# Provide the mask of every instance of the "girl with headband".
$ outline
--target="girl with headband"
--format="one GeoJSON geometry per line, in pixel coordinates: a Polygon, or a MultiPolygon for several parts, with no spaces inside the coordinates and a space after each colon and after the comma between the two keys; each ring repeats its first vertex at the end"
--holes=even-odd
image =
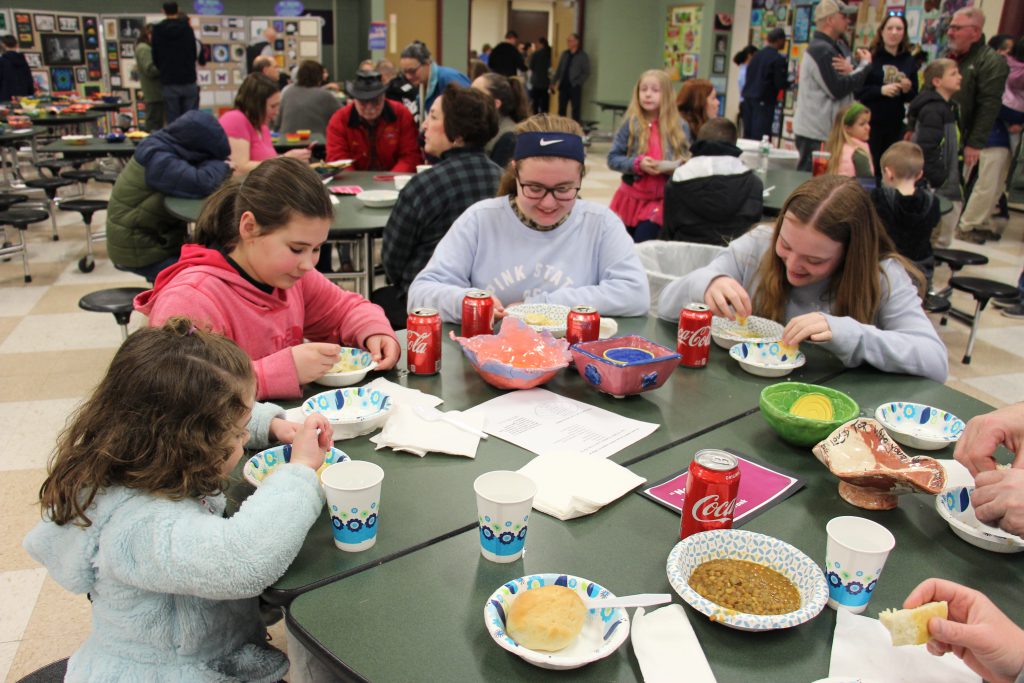
{"type": "Polygon", "coordinates": [[[827,172],[850,177],[875,178],[869,139],[871,127],[871,111],[861,103],[856,101],[838,112],[826,146],[831,155],[827,172]]]}

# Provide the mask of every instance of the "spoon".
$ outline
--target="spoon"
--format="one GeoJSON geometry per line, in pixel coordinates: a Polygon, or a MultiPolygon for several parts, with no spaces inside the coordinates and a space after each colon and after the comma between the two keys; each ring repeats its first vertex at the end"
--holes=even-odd
{"type": "Polygon", "coordinates": [[[417,405],[412,407],[416,414],[423,419],[431,422],[438,421],[443,421],[455,427],[486,440],[488,436],[486,433],[473,427],[434,408],[422,405],[417,405]]]}
{"type": "Polygon", "coordinates": [[[588,609],[605,609],[616,608],[645,607],[659,605],[671,602],[672,597],[671,594],[634,594],[636,595],[623,596],[603,599],[599,598],[583,598],[584,605],[588,609]]]}

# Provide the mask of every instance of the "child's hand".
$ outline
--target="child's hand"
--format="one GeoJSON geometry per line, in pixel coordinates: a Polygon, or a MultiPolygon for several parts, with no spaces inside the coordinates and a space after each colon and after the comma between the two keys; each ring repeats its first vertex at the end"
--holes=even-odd
{"type": "Polygon", "coordinates": [[[660,173],[658,167],[658,162],[654,159],[650,157],[643,157],[638,164],[641,171],[649,175],[657,175],[660,173]]]}
{"type": "Polygon", "coordinates": [[[322,414],[316,413],[307,417],[305,421],[296,432],[292,447],[290,462],[305,465],[314,470],[318,470],[324,461],[324,451],[331,446],[332,429],[328,420],[322,414]],[[319,428],[320,434],[316,434],[319,428]]]}
{"type": "Polygon", "coordinates": [[[311,155],[311,151],[309,147],[303,148],[293,149],[286,152],[283,156],[296,158],[302,161],[308,161],[311,155]]]}
{"type": "Polygon", "coordinates": [[[506,317],[507,313],[505,307],[500,300],[496,295],[492,294],[492,298],[494,303],[493,310],[493,319],[496,320],[506,317]]]}
{"type": "Polygon", "coordinates": [[[752,313],[752,307],[749,294],[737,280],[727,276],[722,276],[713,280],[704,293],[704,301],[709,307],[714,315],[734,320],[737,316],[746,317],[752,313]]]}
{"type": "Polygon", "coordinates": [[[832,340],[832,332],[826,317],[820,313],[809,313],[792,318],[784,329],[782,340],[786,345],[797,346],[801,341],[808,340],[815,342],[826,342],[832,340]]]}
{"type": "Polygon", "coordinates": [[[338,362],[341,349],[339,344],[312,342],[301,344],[290,348],[297,371],[299,382],[304,384],[319,378],[329,371],[338,362]]]}
{"type": "Polygon", "coordinates": [[[397,341],[390,335],[379,334],[368,337],[364,343],[367,351],[371,353],[373,360],[378,363],[376,370],[387,370],[393,368],[397,363],[400,358],[401,350],[397,341]]]}
{"type": "Polygon", "coordinates": [[[278,442],[284,444],[291,444],[294,440],[296,434],[301,424],[280,418],[275,418],[271,420],[268,430],[271,442],[278,442]]]}

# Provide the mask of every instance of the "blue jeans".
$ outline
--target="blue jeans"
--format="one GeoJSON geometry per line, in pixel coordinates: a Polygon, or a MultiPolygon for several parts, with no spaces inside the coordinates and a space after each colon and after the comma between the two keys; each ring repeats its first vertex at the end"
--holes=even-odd
{"type": "Polygon", "coordinates": [[[190,84],[173,85],[163,84],[162,89],[165,111],[165,125],[168,125],[181,115],[189,111],[198,109],[199,99],[199,89],[196,83],[190,84]]]}

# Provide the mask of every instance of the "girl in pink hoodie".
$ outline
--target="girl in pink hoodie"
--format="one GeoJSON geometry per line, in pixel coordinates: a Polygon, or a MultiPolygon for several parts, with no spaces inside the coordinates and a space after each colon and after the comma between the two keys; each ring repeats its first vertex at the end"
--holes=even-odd
{"type": "Polygon", "coordinates": [[[394,367],[400,356],[400,346],[381,308],[360,296],[337,287],[314,268],[334,214],[329,196],[317,175],[299,160],[283,157],[265,161],[242,180],[232,180],[209,197],[197,222],[196,244],[183,245],[179,262],[159,273],[153,289],[137,296],[134,307],[149,317],[150,326],[159,326],[173,316],[186,316],[235,341],[254,360],[258,399],[301,397],[301,385],[323,376],[337,361],[341,345],[363,347],[373,355],[380,371],[394,367]]]}
{"type": "Polygon", "coordinates": [[[828,168],[829,173],[850,177],[874,178],[874,169],[869,144],[871,111],[864,105],[858,102],[854,102],[838,112],[826,146],[831,155],[828,168]]]}

